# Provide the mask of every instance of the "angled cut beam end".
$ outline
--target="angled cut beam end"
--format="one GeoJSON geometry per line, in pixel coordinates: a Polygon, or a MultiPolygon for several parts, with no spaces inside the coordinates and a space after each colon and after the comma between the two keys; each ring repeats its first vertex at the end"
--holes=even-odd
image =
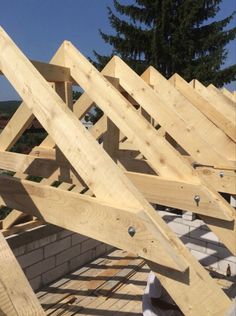
{"type": "Polygon", "coordinates": [[[150,84],[151,86],[150,78],[150,74],[152,66],[149,66],[144,72],[142,75],[142,77],[146,83],[150,84]]]}

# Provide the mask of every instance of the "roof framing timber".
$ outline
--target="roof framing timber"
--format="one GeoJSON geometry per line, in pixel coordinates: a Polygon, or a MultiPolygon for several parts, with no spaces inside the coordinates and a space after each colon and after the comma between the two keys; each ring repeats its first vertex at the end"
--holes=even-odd
{"type": "Polygon", "coordinates": [[[204,86],[197,80],[193,79],[189,84],[203,97],[210,103],[214,109],[215,115],[214,120],[218,121],[217,122],[217,126],[221,125],[221,127],[230,138],[235,142],[236,140],[236,121],[234,104],[231,102],[225,102],[225,98],[219,94],[215,95],[212,91],[209,90],[204,86]]]}
{"type": "MultiPolygon", "coordinates": [[[[156,203],[194,212],[194,213],[206,215],[231,221],[234,219],[234,210],[230,208],[227,202],[223,200],[221,205],[218,200],[200,184],[191,183],[191,181],[186,182],[173,180],[163,177],[152,175],[130,172],[126,171],[125,173],[149,202],[156,203]],[[194,200],[194,196],[198,194],[198,195],[202,196],[198,206],[194,200]],[[232,211],[223,213],[222,211],[224,208],[232,211]]],[[[68,168],[70,169],[69,176],[69,181],[74,184],[80,182],[78,179],[78,174],[68,162],[63,160],[57,159],[55,150],[46,150],[40,151],[39,147],[36,152],[41,157],[35,157],[31,155],[27,155],[7,152],[0,152],[0,168],[12,171],[19,171],[28,174],[48,178],[53,174],[59,178],[60,171],[68,168]]],[[[61,175],[60,180],[67,182],[68,180],[61,175]]],[[[232,183],[236,179],[234,174],[234,180],[229,182],[232,183]]],[[[212,182],[212,178],[208,180],[212,182]]]]}
{"type": "MultiPolygon", "coordinates": [[[[0,29],[0,68],[25,102],[19,109],[24,115],[15,114],[5,130],[0,136],[0,168],[5,168],[26,174],[34,172],[34,164],[42,163],[42,168],[36,167],[47,178],[39,183],[13,177],[0,176],[0,203],[27,213],[40,219],[103,241],[136,253],[147,260],[149,264],[185,315],[222,315],[229,309],[232,303],[225,293],[218,287],[208,273],[191,254],[147,201],[153,199],[180,206],[186,203],[185,207],[201,214],[212,229],[220,234],[228,246],[227,238],[233,243],[235,236],[235,211],[201,175],[175,147],[175,140],[192,156],[190,158],[201,164],[211,163],[213,167],[223,164],[230,169],[234,168],[231,151],[232,143],[224,133],[234,139],[231,135],[233,124],[228,128],[214,127],[192,102],[182,95],[170,84],[161,78],[163,85],[174,99],[168,103],[161,91],[157,91],[136,74],[122,61],[116,57],[111,60],[102,73],[98,72],[70,42],[64,42],[53,58],[53,63],[70,70],[70,76],[86,91],[73,107],[73,114],[70,94],[72,81],[55,86],[56,92],[17,47],[1,27],[0,29]],[[48,149],[43,152],[49,156],[38,158],[33,156],[37,149],[28,156],[6,152],[22,133],[26,126],[33,117],[37,118],[49,135],[41,145],[48,149]],[[134,160],[147,163],[157,175],[133,173],[121,169],[115,162],[119,160],[120,140],[126,138],[138,152],[134,160]],[[98,104],[105,113],[99,124],[89,131],[78,121],[94,103],[98,104]],[[186,109],[187,103],[192,112],[197,114],[207,131],[211,130],[214,140],[203,137],[186,109]],[[174,138],[170,143],[162,132],[158,132],[152,125],[154,121],[158,122],[166,132],[174,138]],[[50,186],[52,180],[59,177],[64,181],[59,189],[50,186]],[[105,131],[104,149],[97,143],[96,138],[105,131]],[[201,195],[200,204],[194,205],[193,200],[196,189],[201,195]],[[135,226],[137,232],[133,238],[127,234],[129,226],[135,226]],[[79,186],[72,188],[73,192],[66,191],[73,187],[67,182],[69,178],[79,186]],[[89,189],[86,196],[79,193],[85,184],[89,189]],[[185,104],[176,111],[174,105],[176,100],[185,104]],[[222,154],[220,149],[223,143],[228,144],[227,152],[222,154]],[[196,144],[191,144],[189,135],[196,137],[196,144]],[[140,105],[143,110],[135,110],[133,102],[140,105]],[[184,138],[179,131],[184,131],[188,136],[184,138]],[[219,135],[222,144],[215,144],[219,135]],[[212,157],[206,157],[209,149],[212,157]],[[68,177],[64,178],[63,167],[68,177]],[[149,187],[155,188],[150,192],[149,187]]],[[[43,147],[39,147],[38,152],[42,156],[43,147]]],[[[31,293],[27,290],[26,297],[30,298],[31,293]]]]}

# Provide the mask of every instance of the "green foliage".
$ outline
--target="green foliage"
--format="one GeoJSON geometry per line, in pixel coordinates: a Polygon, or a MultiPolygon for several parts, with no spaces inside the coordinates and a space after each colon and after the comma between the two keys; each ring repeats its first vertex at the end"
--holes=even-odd
{"type": "Polygon", "coordinates": [[[73,102],[74,101],[75,101],[80,97],[82,93],[79,91],[72,91],[73,102]]]}
{"type": "Polygon", "coordinates": [[[0,209],[0,220],[4,219],[11,211],[12,209],[9,208],[4,206],[1,206],[0,209]]]}
{"type": "MultiPolygon", "coordinates": [[[[85,113],[84,120],[87,122],[92,122],[94,124],[100,119],[103,114],[103,111],[99,108],[96,105],[95,107],[86,114],[85,113]]],[[[79,91],[73,91],[73,100],[75,101],[80,97],[82,93],[79,91]]]]}
{"type": "Polygon", "coordinates": [[[46,132],[40,132],[42,133],[37,132],[33,133],[34,132],[28,132],[26,131],[20,138],[14,146],[12,147],[11,151],[14,152],[20,153],[30,151],[28,150],[34,147],[37,146],[42,142],[46,135],[46,132]]]}
{"type": "MultiPolygon", "coordinates": [[[[236,37],[236,27],[226,31],[229,22],[233,19],[234,13],[222,20],[211,22],[219,10],[219,6],[222,0],[167,0],[163,1],[159,0],[135,0],[133,5],[123,5],[117,0],[113,0],[115,9],[119,14],[123,15],[124,19],[119,18],[108,6],[108,12],[110,23],[115,32],[115,35],[109,35],[101,31],[100,33],[105,42],[109,44],[114,48],[112,54],[119,55],[123,59],[134,69],[139,73],[143,72],[150,64],[161,72],[164,76],[168,78],[176,72],[188,81],[195,78],[206,84],[212,83],[217,86],[221,86],[226,83],[236,80],[236,65],[221,70],[227,57],[226,45],[236,37]]],[[[111,56],[103,56],[94,51],[97,60],[96,64],[100,69],[108,62],[111,56]]]]}
{"type": "Polygon", "coordinates": [[[13,114],[17,109],[21,103],[21,101],[0,101],[0,116],[8,117],[13,115],[13,114]]]}

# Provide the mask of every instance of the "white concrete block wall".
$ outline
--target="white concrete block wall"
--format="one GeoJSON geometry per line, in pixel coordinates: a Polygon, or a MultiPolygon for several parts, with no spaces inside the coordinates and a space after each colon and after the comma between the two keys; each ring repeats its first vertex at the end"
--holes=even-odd
{"type": "Polygon", "coordinates": [[[176,234],[188,248],[191,252],[200,262],[204,266],[209,267],[218,272],[225,275],[228,265],[230,266],[232,276],[236,276],[236,257],[232,255],[228,249],[224,246],[213,232],[211,232],[202,220],[196,218],[194,214],[187,212],[182,215],[177,215],[173,213],[164,211],[158,211],[162,217],[176,234]]]}
{"type": "Polygon", "coordinates": [[[43,225],[43,226],[26,232],[20,235],[9,236],[7,239],[17,259],[28,279],[33,289],[36,290],[74,270],[88,262],[93,260],[112,249],[112,247],[103,243],[81,235],[49,225],[43,225]]]}

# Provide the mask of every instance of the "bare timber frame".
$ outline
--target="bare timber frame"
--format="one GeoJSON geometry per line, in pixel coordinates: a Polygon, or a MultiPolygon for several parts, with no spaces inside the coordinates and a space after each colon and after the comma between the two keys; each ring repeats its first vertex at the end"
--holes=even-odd
{"type": "MultiPolygon", "coordinates": [[[[204,87],[195,80],[192,86],[176,74],[168,80],[150,66],[140,77],[118,57],[113,57],[101,73],[69,42],[65,41],[58,50],[49,64],[28,60],[1,27],[0,32],[0,71],[10,82],[22,98],[22,103],[0,135],[0,169],[16,172],[14,176],[0,175],[0,203],[13,209],[12,213],[3,221],[3,228],[10,227],[24,213],[42,220],[99,240],[136,254],[145,259],[185,315],[224,315],[231,308],[232,302],[149,203],[159,204],[193,212],[199,215],[232,253],[236,255],[235,209],[221,196],[222,191],[229,196],[236,194],[236,158],[235,143],[236,139],[235,96],[226,90],[220,91],[214,87],[204,87]],[[28,155],[15,153],[9,151],[35,118],[39,121],[48,134],[45,140],[28,155]],[[89,131],[79,121],[95,103],[105,112],[103,116],[89,131]],[[72,105],[72,87],[76,83],[86,92],[72,105]],[[43,178],[39,183],[31,182],[29,176],[38,176],[43,178]],[[61,182],[58,188],[50,186],[57,180],[61,182]],[[128,235],[131,227],[135,230],[134,236],[128,235]],[[103,136],[103,146],[96,141],[103,136]]],[[[45,315],[26,281],[4,238],[0,234],[0,315],[45,315]],[[22,291],[13,291],[16,276],[22,291]]]]}

